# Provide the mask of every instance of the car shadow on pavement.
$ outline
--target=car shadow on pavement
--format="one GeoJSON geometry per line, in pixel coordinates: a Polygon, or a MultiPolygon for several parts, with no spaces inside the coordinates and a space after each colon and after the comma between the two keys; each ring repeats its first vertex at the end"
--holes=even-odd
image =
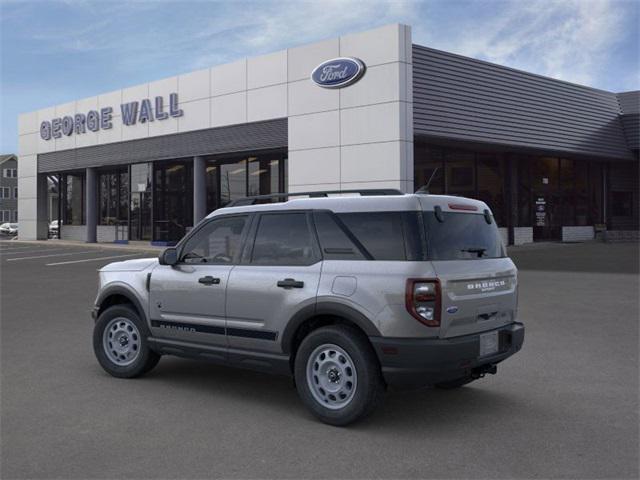
{"type": "MultiPolygon", "coordinates": [[[[284,376],[270,375],[239,368],[220,366],[210,363],[178,358],[163,358],[157,368],[147,375],[149,381],[162,382],[170,390],[188,390],[200,394],[207,389],[212,396],[223,397],[226,403],[230,402],[243,410],[266,411],[271,415],[295,416],[301,421],[309,421],[320,424],[305,408],[297,394],[292,379],[284,376]]],[[[383,402],[373,415],[351,426],[359,430],[401,429],[406,435],[414,431],[423,435],[425,429],[431,429],[435,426],[481,418],[486,416],[499,414],[501,410],[512,412],[517,411],[521,400],[503,391],[498,392],[472,384],[455,390],[442,390],[430,388],[406,391],[391,390],[387,391],[383,402]]]]}

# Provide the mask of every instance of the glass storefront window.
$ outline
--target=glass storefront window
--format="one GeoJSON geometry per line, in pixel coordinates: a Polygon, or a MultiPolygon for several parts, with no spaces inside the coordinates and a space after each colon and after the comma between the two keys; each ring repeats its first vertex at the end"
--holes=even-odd
{"type": "Polygon", "coordinates": [[[599,162],[590,162],[589,165],[588,184],[589,198],[589,216],[593,224],[604,224],[605,222],[603,208],[603,193],[604,189],[603,178],[603,164],[599,162]]]}
{"type": "Polygon", "coordinates": [[[127,171],[121,171],[119,178],[119,196],[118,213],[118,217],[120,221],[124,221],[128,219],[129,209],[129,175],[127,171]]]}
{"type": "Polygon", "coordinates": [[[560,161],[560,171],[559,182],[561,209],[561,225],[576,225],[575,221],[576,213],[576,194],[574,186],[575,176],[575,160],[562,158],[560,161]]]}
{"type": "Polygon", "coordinates": [[[491,209],[494,215],[497,225],[502,226],[506,225],[505,197],[504,192],[504,162],[499,154],[477,154],[477,198],[485,202],[491,209]]]}
{"type": "Polygon", "coordinates": [[[81,174],[64,174],[62,177],[63,185],[62,189],[63,199],[62,203],[63,225],[85,225],[84,207],[85,199],[85,177],[81,174]]]}
{"type": "Polygon", "coordinates": [[[445,171],[446,193],[473,198],[477,195],[476,189],[475,154],[466,152],[449,151],[445,153],[445,171]]]}
{"type": "Polygon", "coordinates": [[[282,152],[274,152],[244,157],[229,158],[219,157],[209,159],[206,169],[207,199],[207,208],[209,212],[221,207],[233,200],[249,196],[264,195],[286,191],[286,155],[282,152]]]}
{"type": "Polygon", "coordinates": [[[416,142],[414,149],[414,186],[416,191],[430,182],[428,190],[430,194],[448,194],[480,199],[486,202],[492,210],[499,225],[504,225],[506,220],[504,174],[504,161],[501,154],[489,154],[449,149],[416,142]]]}
{"type": "Polygon", "coordinates": [[[575,189],[575,225],[580,226],[592,225],[597,222],[589,217],[589,211],[588,180],[588,169],[589,163],[586,161],[581,161],[577,160],[574,167],[575,189]]]}
{"type": "Polygon", "coordinates": [[[511,156],[509,160],[515,163],[517,184],[517,222],[516,226],[521,227],[528,227],[532,225],[532,204],[531,165],[533,161],[533,157],[525,156],[511,156]]]}
{"type": "Polygon", "coordinates": [[[135,164],[130,166],[130,202],[129,239],[134,240],[151,240],[151,221],[152,211],[151,207],[152,175],[152,163],[143,163],[141,164],[135,164]]]}
{"type": "Polygon", "coordinates": [[[433,194],[444,194],[444,170],[442,149],[421,144],[416,142],[414,153],[414,191],[429,184],[428,191],[433,194]]]}
{"type": "Polygon", "coordinates": [[[104,172],[100,173],[98,179],[99,217],[98,219],[99,225],[122,225],[128,221],[128,173],[122,170],[113,172],[104,172]]]}
{"type": "MultiPolygon", "coordinates": [[[[498,226],[534,227],[534,239],[561,239],[561,226],[583,226],[604,223],[604,162],[575,158],[565,158],[519,153],[477,152],[432,145],[418,139],[414,145],[414,176],[416,189],[424,185],[437,167],[441,167],[444,175],[436,174],[429,190],[432,194],[451,194],[480,199],[489,205],[494,213],[498,226]],[[510,184],[512,174],[514,184],[510,184]],[[513,205],[508,199],[513,197],[513,205]]],[[[622,178],[636,178],[627,167],[616,165],[611,191],[628,189],[622,178]]],[[[636,224],[638,220],[629,216],[616,217],[609,208],[609,212],[619,225],[636,224]]]]}
{"type": "Polygon", "coordinates": [[[153,237],[155,241],[176,241],[183,237],[189,228],[193,226],[193,198],[192,187],[193,183],[192,164],[191,160],[183,161],[159,162],[154,165],[153,204],[154,202],[153,221],[154,228],[153,237]]]}

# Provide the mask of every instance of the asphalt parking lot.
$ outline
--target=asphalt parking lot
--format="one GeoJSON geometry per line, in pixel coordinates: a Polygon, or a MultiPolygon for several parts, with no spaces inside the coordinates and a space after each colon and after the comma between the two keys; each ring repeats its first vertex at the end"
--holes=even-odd
{"type": "Polygon", "coordinates": [[[95,361],[91,346],[92,322],[88,314],[97,289],[96,269],[109,262],[154,255],[143,251],[7,241],[0,242],[1,327],[1,465],[0,478],[15,478],[597,478],[638,478],[638,244],[537,245],[512,249],[511,255],[520,268],[520,317],[528,327],[524,350],[500,366],[498,373],[456,391],[389,392],[383,405],[373,417],[345,429],[320,424],[305,411],[289,379],[167,357],[146,378],[119,381],[106,375],[95,361]]]}

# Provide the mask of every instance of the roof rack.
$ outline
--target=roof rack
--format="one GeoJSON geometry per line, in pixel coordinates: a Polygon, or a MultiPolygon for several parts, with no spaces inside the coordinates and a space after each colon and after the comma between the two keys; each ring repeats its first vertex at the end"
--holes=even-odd
{"type": "Polygon", "coordinates": [[[279,193],[253,196],[232,200],[222,208],[253,205],[262,200],[270,200],[277,199],[278,202],[287,201],[289,197],[306,196],[310,198],[316,198],[327,197],[331,194],[336,194],[357,193],[361,196],[377,196],[404,195],[404,193],[396,189],[362,189],[358,190],[342,190],[322,191],[279,193]]]}

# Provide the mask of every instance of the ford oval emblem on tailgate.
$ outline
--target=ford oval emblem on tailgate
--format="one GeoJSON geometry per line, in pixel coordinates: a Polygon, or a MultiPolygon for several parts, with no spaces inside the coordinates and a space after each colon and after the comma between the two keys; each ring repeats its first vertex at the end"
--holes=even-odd
{"type": "Polygon", "coordinates": [[[449,306],[451,307],[447,307],[446,312],[450,314],[454,314],[458,311],[458,307],[456,306],[449,306]]]}
{"type": "Polygon", "coordinates": [[[344,87],[356,82],[364,74],[365,66],[363,62],[357,58],[347,57],[339,57],[322,63],[315,68],[311,74],[312,81],[318,85],[325,88],[339,88],[344,87]]]}

